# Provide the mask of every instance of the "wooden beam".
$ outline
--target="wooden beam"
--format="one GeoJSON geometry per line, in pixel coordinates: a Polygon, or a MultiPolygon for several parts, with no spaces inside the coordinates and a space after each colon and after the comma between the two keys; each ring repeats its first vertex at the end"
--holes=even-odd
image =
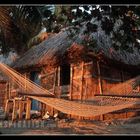
{"type": "Polygon", "coordinates": [[[58,68],[58,74],[57,72],[58,80],[58,86],[60,86],[60,65],[58,68]]]}
{"type": "Polygon", "coordinates": [[[55,73],[55,71],[52,72],[47,74],[41,74],[41,78],[44,78],[49,76],[55,73]]]}
{"type": "Polygon", "coordinates": [[[72,100],[72,95],[73,83],[73,65],[71,65],[70,70],[70,93],[69,91],[70,94],[69,99],[72,100]]]}
{"type": "Polygon", "coordinates": [[[140,96],[138,95],[94,95],[97,96],[101,97],[99,96],[104,97],[114,97],[127,98],[140,98],[140,96]]]}
{"type": "Polygon", "coordinates": [[[54,79],[53,88],[53,93],[55,96],[55,92],[56,80],[56,72],[57,72],[55,67],[54,79]]]}
{"type": "Polygon", "coordinates": [[[100,68],[99,61],[97,61],[97,65],[98,75],[98,79],[99,91],[100,95],[102,95],[102,91],[101,78],[101,72],[100,68]]]}
{"type": "Polygon", "coordinates": [[[46,97],[52,97],[52,98],[56,96],[50,94],[50,95],[39,93],[30,93],[22,92],[18,92],[18,95],[22,95],[33,96],[46,97]]]}

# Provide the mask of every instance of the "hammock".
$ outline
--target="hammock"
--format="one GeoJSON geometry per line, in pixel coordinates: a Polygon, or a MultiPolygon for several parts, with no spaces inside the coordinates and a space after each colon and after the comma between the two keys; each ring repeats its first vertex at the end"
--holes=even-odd
{"type": "MultiPolygon", "coordinates": [[[[135,98],[113,97],[95,97],[93,101],[89,103],[89,102],[84,101],[84,103],[57,98],[45,97],[37,97],[38,93],[43,96],[47,95],[49,96],[51,95],[52,96],[53,94],[47,90],[33,82],[16,71],[8,66],[2,63],[0,63],[0,70],[6,75],[16,84],[17,84],[22,91],[30,94],[30,98],[37,100],[62,112],[68,114],[86,117],[91,117],[100,115],[119,110],[124,109],[136,104],[140,104],[140,103],[139,99],[135,98]]],[[[131,94],[136,86],[138,86],[140,80],[140,76],[139,76],[137,77],[136,77],[123,83],[117,85],[111,89],[110,90],[111,93],[119,93],[119,94],[123,93],[123,95],[131,95],[131,94]]]]}

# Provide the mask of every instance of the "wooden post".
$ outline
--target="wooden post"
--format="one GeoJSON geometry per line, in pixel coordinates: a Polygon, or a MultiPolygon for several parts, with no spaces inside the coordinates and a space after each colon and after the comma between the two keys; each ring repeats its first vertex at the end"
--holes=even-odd
{"type": "Polygon", "coordinates": [[[9,93],[8,91],[9,95],[9,100],[11,96],[11,88],[10,90],[11,86],[9,81],[9,93]]]}
{"type": "Polygon", "coordinates": [[[60,65],[58,68],[58,74],[57,72],[58,80],[58,86],[60,86],[60,65]]]}
{"type": "Polygon", "coordinates": [[[25,92],[27,91],[27,87],[26,76],[26,72],[25,74],[25,92]]]}
{"type": "MultiPolygon", "coordinates": [[[[82,68],[81,79],[80,92],[80,99],[82,102],[83,98],[83,86],[84,74],[84,62],[82,62],[82,68]]],[[[79,116],[79,120],[83,120],[83,117],[79,116]]]]}
{"type": "Polygon", "coordinates": [[[69,95],[70,93],[69,99],[72,100],[72,95],[73,83],[73,66],[71,64],[70,71],[70,90],[69,95]]]}
{"type": "Polygon", "coordinates": [[[57,80],[58,92],[58,98],[61,98],[61,94],[60,85],[60,65],[57,69],[57,76],[58,82],[57,80]]]}
{"type": "Polygon", "coordinates": [[[17,116],[16,112],[17,108],[16,110],[16,101],[17,100],[13,99],[13,109],[12,116],[12,120],[13,122],[16,118],[16,114],[17,116]]]}
{"type": "MultiPolygon", "coordinates": [[[[72,100],[72,95],[73,83],[73,65],[71,63],[70,72],[70,87],[69,96],[70,94],[69,99],[72,100]]],[[[66,116],[70,117],[68,118],[71,118],[73,116],[70,114],[66,116]]]]}
{"type": "Polygon", "coordinates": [[[9,99],[6,100],[5,110],[6,118],[8,116],[9,112],[9,99]]]}
{"type": "Polygon", "coordinates": [[[87,99],[87,89],[88,87],[87,80],[85,80],[85,85],[86,83],[85,88],[85,99],[87,99]]]}
{"type": "Polygon", "coordinates": [[[84,62],[82,62],[82,68],[81,79],[80,92],[80,100],[82,100],[83,96],[82,98],[83,94],[83,86],[84,74],[84,62]]]}
{"type": "MultiPolygon", "coordinates": [[[[54,78],[53,89],[53,93],[55,96],[55,92],[56,80],[56,67],[55,69],[54,72],[55,70],[54,74],[54,78]]],[[[55,111],[54,107],[52,110],[53,112],[53,116],[55,112],[55,111]]]]}
{"type": "Polygon", "coordinates": [[[101,74],[99,62],[97,60],[97,64],[98,74],[98,78],[99,90],[99,91],[102,96],[102,91],[101,78],[101,74]]]}
{"type": "Polygon", "coordinates": [[[28,97],[27,99],[26,108],[26,119],[30,119],[31,115],[30,116],[31,106],[31,101],[28,97]]]}
{"type": "MultiPolygon", "coordinates": [[[[101,77],[101,72],[100,68],[99,61],[97,61],[97,65],[98,73],[98,79],[99,89],[100,95],[103,95],[102,92],[101,77]]],[[[100,115],[100,120],[104,120],[104,115],[102,115],[104,114],[100,115]]]]}
{"type": "Polygon", "coordinates": [[[19,119],[22,119],[23,115],[24,102],[25,101],[19,101],[19,119]]]}
{"type": "Polygon", "coordinates": [[[6,82],[6,85],[5,94],[6,92],[5,96],[5,100],[9,99],[8,98],[8,82],[6,82]]]}
{"type": "Polygon", "coordinates": [[[55,90],[56,82],[56,67],[55,69],[54,77],[53,90],[53,94],[55,94],[55,90]]]}

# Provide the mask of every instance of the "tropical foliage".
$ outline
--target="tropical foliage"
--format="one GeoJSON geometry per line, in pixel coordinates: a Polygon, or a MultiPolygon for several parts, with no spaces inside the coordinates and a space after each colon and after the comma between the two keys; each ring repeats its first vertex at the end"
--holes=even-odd
{"type": "MultiPolygon", "coordinates": [[[[109,6],[91,5],[66,6],[56,5],[32,6],[26,6],[18,5],[16,6],[0,6],[0,37],[2,49],[3,53],[7,52],[11,49],[15,49],[17,51],[21,53],[29,49],[29,45],[28,44],[33,37],[37,35],[41,30],[44,26],[46,32],[51,32],[58,33],[63,28],[70,26],[80,27],[81,27],[83,22],[86,22],[86,30],[83,32],[87,35],[93,32],[94,33],[98,32],[99,25],[106,35],[110,37],[112,41],[112,45],[115,50],[125,50],[133,53],[133,47],[140,48],[140,31],[139,33],[140,25],[140,6],[115,6],[107,5],[109,6]]],[[[85,40],[84,44],[92,45],[94,46],[96,44],[94,40],[89,42],[85,40]]],[[[36,42],[35,44],[37,44],[37,40],[36,42]]]]}

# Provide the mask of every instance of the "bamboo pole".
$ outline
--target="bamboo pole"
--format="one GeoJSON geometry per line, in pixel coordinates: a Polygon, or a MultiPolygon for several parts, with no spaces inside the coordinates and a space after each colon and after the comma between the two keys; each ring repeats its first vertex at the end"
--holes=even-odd
{"type": "Polygon", "coordinates": [[[53,90],[53,94],[55,94],[55,90],[56,82],[56,67],[55,69],[54,77],[53,90]]]}
{"type": "Polygon", "coordinates": [[[97,61],[97,65],[98,73],[98,80],[99,88],[99,92],[102,96],[102,91],[101,78],[101,72],[100,68],[99,61],[97,61]]]}
{"type": "Polygon", "coordinates": [[[70,71],[70,94],[69,99],[72,100],[72,94],[73,82],[73,66],[71,64],[70,71]]]}

